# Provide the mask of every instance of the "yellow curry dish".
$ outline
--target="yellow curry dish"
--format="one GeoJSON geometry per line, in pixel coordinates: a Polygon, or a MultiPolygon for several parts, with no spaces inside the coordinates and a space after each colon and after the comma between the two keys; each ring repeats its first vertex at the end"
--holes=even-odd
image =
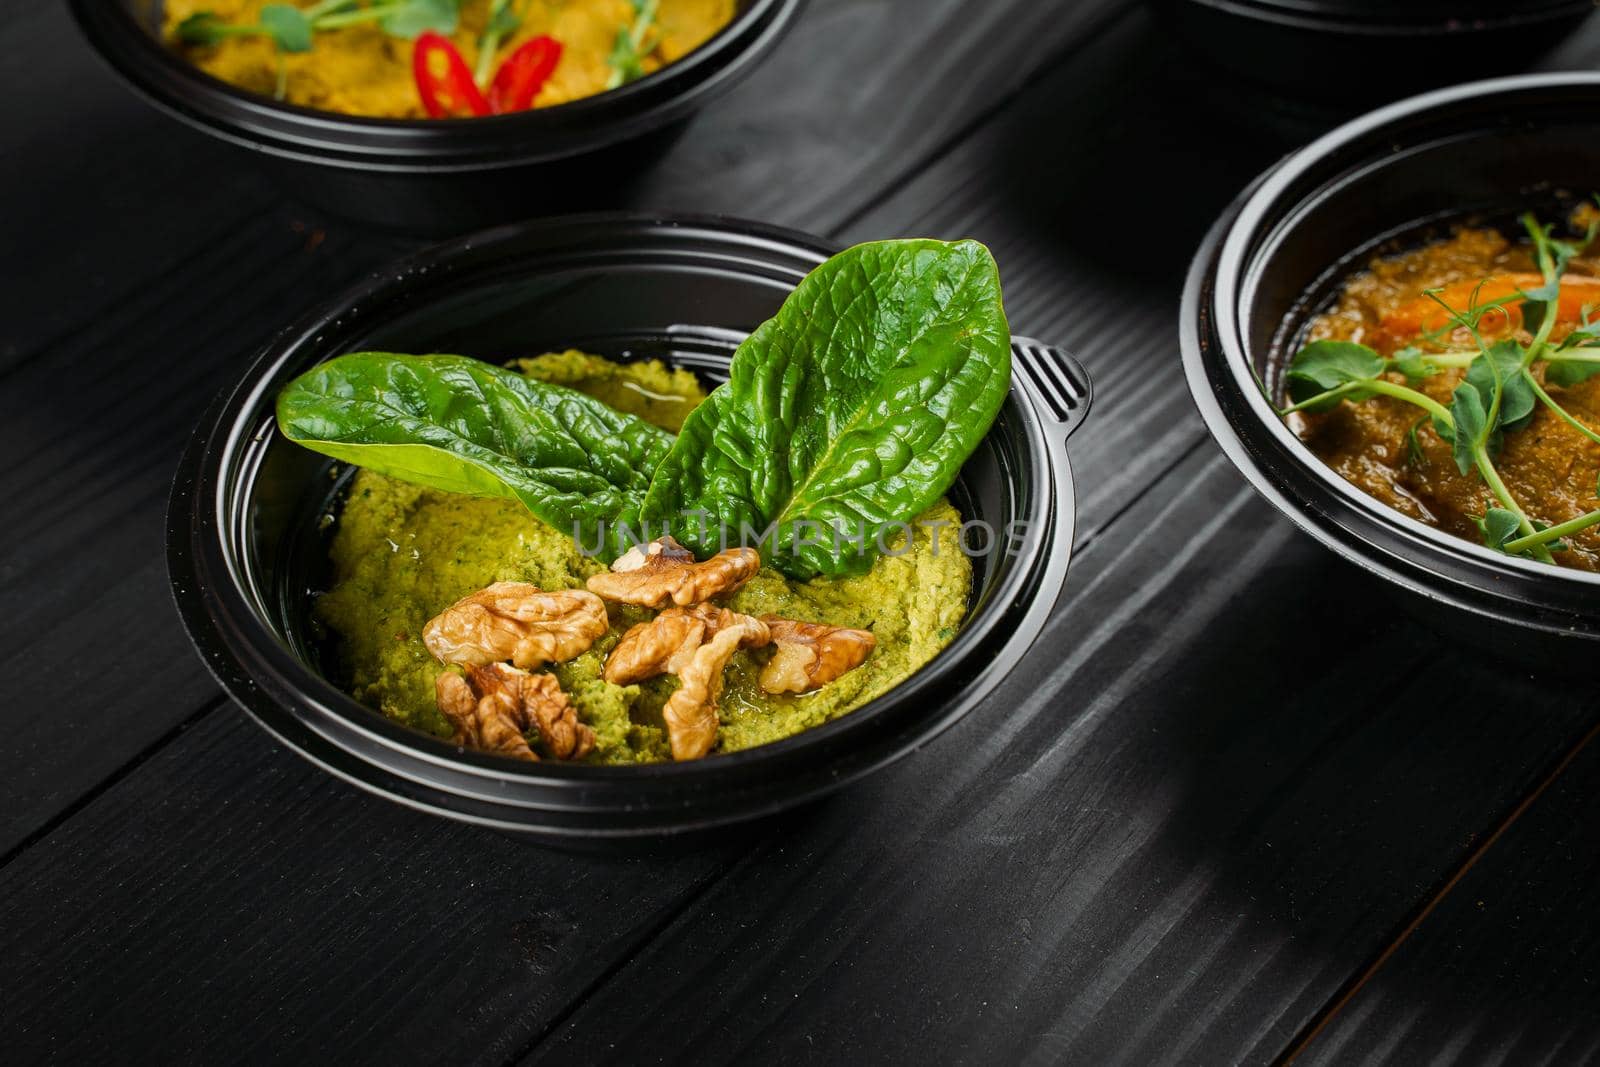
{"type": "Polygon", "coordinates": [[[621,765],[699,759],[781,741],[849,714],[906,682],[958,638],[972,598],[975,542],[1003,552],[1001,537],[973,537],[949,495],[963,465],[986,436],[1010,389],[1010,341],[993,257],[978,243],[916,240],[863,244],[821,264],[733,354],[727,380],[709,393],[693,373],[654,359],[614,361],[574,349],[500,363],[447,354],[347,353],[310,369],[279,392],[277,426],[290,440],[356,468],[325,524],[331,573],[311,612],[325,640],[327,673],[362,703],[396,721],[470,749],[515,758],[621,765]]]}
{"type": "Polygon", "coordinates": [[[1287,367],[1290,425],[1325,464],[1381,503],[1420,522],[1516,557],[1587,571],[1600,571],[1600,261],[1591,254],[1600,212],[1585,206],[1560,230],[1526,216],[1520,237],[1491,228],[1465,227],[1420,248],[1379,258],[1346,283],[1333,306],[1311,322],[1304,346],[1287,367]]]}
{"type": "Polygon", "coordinates": [[[297,0],[290,4],[259,0],[166,0],[165,31],[168,42],[201,71],[237,87],[300,106],[350,115],[397,119],[473,117],[547,107],[582,99],[619,87],[682,59],[725,28],[736,15],[736,0],[297,0]]]}

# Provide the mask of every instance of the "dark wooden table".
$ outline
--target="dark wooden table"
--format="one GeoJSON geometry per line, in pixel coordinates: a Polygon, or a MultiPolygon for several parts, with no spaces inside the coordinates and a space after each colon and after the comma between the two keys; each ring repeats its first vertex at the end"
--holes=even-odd
{"type": "MultiPolygon", "coordinates": [[[[415,243],[361,232],[286,201],[245,156],[157,116],[100,69],[57,4],[10,4],[0,13],[5,280],[0,292],[0,650],[8,692],[0,707],[0,1060],[638,1061],[673,1060],[1227,1062],[1457,1059],[1530,1063],[1600,1056],[1600,932],[1590,900],[1600,869],[1600,771],[1595,686],[1554,683],[1454,647],[1395,612],[1379,587],[1291,528],[1249,491],[1202,431],[1178,369],[1176,300],[1190,249],[1252,173],[1332,121],[1223,78],[1140,7],[1108,0],[816,0],[777,54],[731,98],[719,103],[616,206],[742,214],[846,239],[915,234],[980,237],[999,256],[1016,329],[1071,346],[1095,375],[1098,407],[1071,449],[1081,494],[1080,539],[1068,589],[1041,641],[999,693],[926,750],[824,804],[766,824],[757,838],[648,858],[574,857],[408,811],[337,782],[277,745],[222,694],[188,646],[168,598],[161,525],[170,475],[204,403],[281,324],[415,243]]],[[[1547,63],[1588,67],[1600,50],[1594,30],[1547,63]]]]}

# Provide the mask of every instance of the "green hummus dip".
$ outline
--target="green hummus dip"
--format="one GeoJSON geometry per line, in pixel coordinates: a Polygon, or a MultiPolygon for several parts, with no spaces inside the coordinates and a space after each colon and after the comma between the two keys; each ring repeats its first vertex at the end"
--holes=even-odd
{"type": "MultiPolygon", "coordinates": [[[[496,581],[528,582],[545,589],[578,588],[604,565],[582,555],[568,534],[541,523],[515,502],[442,493],[358,470],[332,538],[333,586],[317,600],[315,613],[332,637],[338,674],[356,698],[399,722],[447,738],[453,731],[435,705],[435,678],[443,669],[420,639],[425,623],[453,602],[496,581]]],[[[771,650],[739,651],[727,670],[716,753],[736,751],[785,738],[843,715],[895,687],[928,662],[953,639],[966,612],[972,568],[959,546],[960,514],[943,500],[912,524],[911,545],[898,545],[863,576],[798,582],[766,568],[726,603],[733,610],[870,630],[878,645],[863,665],[811,694],[774,696],[760,691],[756,679],[771,650]]],[[[598,745],[587,761],[619,765],[671,759],[660,709],[678,683],[670,676],[623,688],[603,681],[604,660],[626,629],[654,613],[613,603],[610,607],[611,630],[582,656],[551,667],[584,722],[596,731],[598,745]]],[[[674,432],[705,394],[692,373],[651,362],[623,365],[575,351],[519,360],[512,366],[533,377],[578,389],[674,432]]]]}

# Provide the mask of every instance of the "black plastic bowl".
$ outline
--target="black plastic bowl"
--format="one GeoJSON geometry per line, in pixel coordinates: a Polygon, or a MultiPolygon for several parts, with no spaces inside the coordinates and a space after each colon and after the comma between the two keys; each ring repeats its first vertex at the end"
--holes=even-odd
{"type": "Polygon", "coordinates": [[[1480,82],[1417,97],[1354,120],[1292,155],[1262,177],[1224,213],[1197,255],[1187,283],[1181,322],[1184,359],[1191,391],[1212,434],[1259,491],[1293,521],[1342,555],[1414,594],[1410,602],[1444,631],[1500,650],[1540,655],[1544,663],[1591,666],[1600,640],[1600,576],[1507,556],[1426,526],[1384,506],[1330,470],[1288,429],[1273,407],[1283,399],[1282,369],[1310,318],[1331,303],[1343,281],[1379,251],[1419,244],[1466,220],[1509,226],[1519,212],[1534,209],[1548,219],[1600,187],[1600,74],[1560,74],[1480,82]]]}
{"type": "Polygon", "coordinates": [[[586,199],[587,190],[612,186],[666,146],[692,114],[749,72],[792,24],[802,0],[740,0],[734,21],[709,42],[674,64],[624,87],[563,105],[484,119],[400,120],[357,117],[281,104],[209,77],[165,46],[160,37],[162,0],[71,0],[72,11],[91,44],[133,88],[168,113],[211,135],[254,151],[291,191],[316,207],[362,222],[393,229],[445,233],[536,215],[586,199]]]}
{"type": "Polygon", "coordinates": [[[1331,101],[1362,101],[1369,105],[1435,86],[1521,71],[1595,12],[1592,0],[1159,0],[1197,53],[1244,76],[1303,96],[1331,101]]]}
{"type": "Polygon", "coordinates": [[[309,623],[309,599],[324,579],[328,545],[317,519],[338,497],[338,466],[281,438],[273,419],[274,398],[284,383],[320,361],[357,348],[464,352],[498,360],[573,344],[619,358],[661,357],[717,381],[742,334],[772,315],[800,279],[832,251],[809,237],[745,223],[710,220],[661,221],[614,216],[565,219],[496,230],[423,253],[378,277],[286,332],[209,411],[181,465],[169,512],[169,562],[176,602],[199,652],[228,691],[278,738],[335,774],[397,801],[455,818],[555,838],[586,840],[695,831],[785,809],[838,788],[925,743],[970,710],[1009,672],[1037,637],[1063,585],[1072,545],[1075,494],[1063,442],[1088,409],[1088,380],[1069,356],[1019,342],[1013,388],[993,429],[965,467],[951,495],[963,515],[1004,531],[1011,522],[1029,524],[1011,551],[976,556],[973,600],[963,630],[944,652],[900,687],[836,721],[772,745],[684,764],[614,767],[519,761],[467,751],[391,722],[326,681],[309,623]]]}

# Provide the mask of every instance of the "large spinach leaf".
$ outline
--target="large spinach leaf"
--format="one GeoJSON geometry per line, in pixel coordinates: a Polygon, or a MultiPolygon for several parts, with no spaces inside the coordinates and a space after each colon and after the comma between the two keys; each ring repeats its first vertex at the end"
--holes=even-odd
{"type": "Polygon", "coordinates": [[[635,524],[651,473],[667,454],[672,435],[576,391],[544,383],[468,358],[449,355],[417,356],[370,352],[346,355],[321,364],[289,384],[277,399],[278,424],[288,437],[313,450],[409,482],[455,493],[519,500],[536,518],[580,538],[580,545],[604,555],[618,550],[618,524],[635,524]]]}
{"type": "Polygon", "coordinates": [[[762,533],[763,555],[791,576],[839,575],[863,571],[892,538],[894,525],[910,522],[945,493],[996,417],[1010,384],[1010,341],[997,267],[986,247],[972,241],[899,240],[860,245],[834,257],[803,280],[775,317],[761,326],[737,349],[727,382],[691,415],[651,483],[643,512],[648,521],[669,523],[679,539],[703,556],[734,540],[749,543],[762,533]]]}

